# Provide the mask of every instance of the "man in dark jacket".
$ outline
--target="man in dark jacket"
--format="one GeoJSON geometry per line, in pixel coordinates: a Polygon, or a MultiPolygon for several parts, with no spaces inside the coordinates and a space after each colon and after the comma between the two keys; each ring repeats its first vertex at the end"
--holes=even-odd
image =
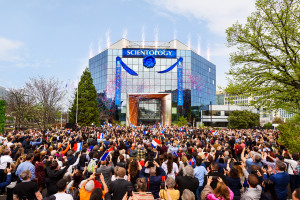
{"type": "Polygon", "coordinates": [[[216,188],[218,182],[217,179],[219,176],[227,186],[228,184],[228,182],[226,178],[223,173],[219,172],[219,167],[218,163],[214,162],[212,162],[211,165],[211,170],[204,179],[204,184],[202,185],[206,185],[207,181],[207,176],[212,176],[213,178],[213,180],[210,186],[214,189],[216,188]]]}
{"type": "MultiPolygon", "coordinates": [[[[157,162],[154,161],[153,163],[156,167],[151,167],[149,171],[150,176],[147,178],[146,179],[148,186],[148,192],[152,192],[153,195],[155,199],[158,198],[159,198],[159,193],[162,179],[163,181],[166,175],[165,171],[159,166],[157,162]],[[156,169],[157,167],[157,171],[159,171],[158,176],[156,173],[156,169]]],[[[145,169],[148,167],[148,163],[147,161],[145,165],[142,169],[139,175],[141,177],[146,177],[145,173],[145,169]]]]}
{"type": "Polygon", "coordinates": [[[125,168],[119,167],[121,168],[118,168],[117,174],[114,174],[118,176],[118,179],[116,180],[111,182],[109,188],[109,192],[112,196],[112,200],[117,200],[122,199],[125,194],[126,194],[127,190],[127,188],[131,186],[132,188],[132,183],[124,179],[126,172],[125,168]]]}
{"type": "Polygon", "coordinates": [[[46,167],[47,175],[46,183],[47,187],[47,196],[50,196],[58,192],[56,184],[59,180],[63,178],[64,175],[67,171],[69,167],[69,164],[66,159],[66,166],[62,169],[60,169],[60,168],[57,161],[53,161],[50,166],[50,162],[47,163],[47,169],[46,167]]]}
{"type": "Polygon", "coordinates": [[[177,188],[180,192],[180,196],[181,196],[184,190],[187,189],[188,189],[193,192],[196,197],[196,192],[199,185],[199,181],[198,179],[194,177],[194,171],[192,167],[193,166],[187,165],[183,170],[183,176],[179,174],[177,175],[175,180],[177,185],[179,186],[177,188]]]}

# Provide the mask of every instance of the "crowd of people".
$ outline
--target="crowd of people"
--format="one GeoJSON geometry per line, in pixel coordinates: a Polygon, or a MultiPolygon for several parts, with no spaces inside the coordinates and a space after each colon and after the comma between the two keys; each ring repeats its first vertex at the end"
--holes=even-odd
{"type": "Polygon", "coordinates": [[[300,174],[299,152],[291,152],[278,142],[279,132],[275,130],[232,130],[228,129],[220,130],[173,126],[165,127],[160,125],[148,126],[134,126],[124,127],[103,125],[99,127],[82,127],[78,126],[73,129],[55,128],[45,131],[36,130],[16,131],[10,131],[0,137],[0,192],[6,195],[7,200],[52,200],[56,199],[61,200],[149,200],[153,199],[180,200],[239,200],[273,200],[300,199],[300,174]]]}

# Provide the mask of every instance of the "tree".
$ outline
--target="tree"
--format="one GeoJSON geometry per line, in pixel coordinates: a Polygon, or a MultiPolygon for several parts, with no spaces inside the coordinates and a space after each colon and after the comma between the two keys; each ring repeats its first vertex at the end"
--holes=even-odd
{"type": "MultiPolygon", "coordinates": [[[[78,120],[77,122],[82,126],[88,126],[92,123],[99,124],[99,113],[97,99],[97,93],[90,73],[87,68],[86,68],[81,77],[81,79],[78,85],[78,120]]],[[[75,92],[75,96],[72,107],[70,109],[70,122],[76,123],[76,117],[77,96],[77,92],[75,92]]]]}
{"type": "Polygon", "coordinates": [[[175,121],[174,124],[175,124],[179,127],[181,127],[187,125],[187,121],[188,122],[186,117],[182,116],[181,115],[178,119],[178,121],[175,121]]]}
{"type": "Polygon", "coordinates": [[[228,74],[230,77],[225,92],[235,95],[256,96],[260,97],[251,102],[251,104],[269,109],[275,109],[282,108],[288,111],[295,112],[300,112],[300,56],[299,52],[300,48],[300,22],[299,18],[300,12],[300,0],[256,0],[256,11],[251,14],[247,19],[247,23],[243,25],[239,23],[234,24],[226,30],[227,36],[228,47],[232,47],[237,50],[230,54],[231,68],[228,74]]]}
{"type": "Polygon", "coordinates": [[[27,94],[25,89],[14,89],[10,88],[8,93],[6,97],[6,114],[15,118],[15,127],[18,131],[22,126],[28,127],[30,119],[30,116],[33,116],[33,110],[34,100],[33,96],[30,96],[27,94]]]}
{"type": "Polygon", "coordinates": [[[5,117],[5,102],[4,100],[0,100],[0,133],[4,134],[2,133],[4,133],[5,117]]]}
{"type": "Polygon", "coordinates": [[[265,124],[264,125],[264,129],[272,129],[272,124],[273,123],[269,122],[265,124]]]}
{"type": "Polygon", "coordinates": [[[242,111],[234,111],[230,113],[230,118],[229,116],[230,124],[230,128],[235,129],[243,129],[252,128],[256,127],[260,125],[259,120],[259,114],[250,112],[251,111],[244,110],[242,111]]]}
{"type": "Polygon", "coordinates": [[[287,121],[287,124],[281,124],[277,127],[280,132],[279,140],[278,141],[287,148],[293,153],[297,153],[300,152],[300,115],[298,114],[291,119],[287,121]]]}
{"type": "Polygon", "coordinates": [[[41,77],[39,78],[31,78],[29,82],[27,82],[25,86],[25,90],[28,96],[34,99],[34,104],[33,109],[34,115],[33,120],[38,124],[40,128],[46,129],[50,127],[51,123],[55,122],[56,112],[61,109],[61,103],[64,96],[64,92],[59,90],[59,81],[53,78],[47,79],[41,77]]]}
{"type": "Polygon", "coordinates": [[[275,117],[272,122],[274,124],[284,124],[284,120],[280,117],[275,117]]]}

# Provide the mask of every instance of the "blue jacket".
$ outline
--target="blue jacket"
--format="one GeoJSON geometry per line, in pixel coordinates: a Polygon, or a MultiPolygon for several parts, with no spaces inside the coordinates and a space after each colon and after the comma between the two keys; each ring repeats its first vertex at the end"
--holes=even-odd
{"type": "Polygon", "coordinates": [[[275,186],[275,190],[279,199],[280,200],[286,200],[287,196],[287,187],[289,183],[290,179],[289,174],[286,172],[279,172],[276,174],[272,174],[269,179],[273,182],[275,186]]]}
{"type": "Polygon", "coordinates": [[[159,198],[159,194],[162,178],[162,176],[166,176],[166,174],[164,170],[160,167],[157,169],[160,171],[160,175],[158,176],[151,176],[147,177],[145,173],[145,167],[143,167],[139,175],[140,177],[144,177],[146,178],[148,191],[152,193],[155,199],[158,198],[159,198]]]}

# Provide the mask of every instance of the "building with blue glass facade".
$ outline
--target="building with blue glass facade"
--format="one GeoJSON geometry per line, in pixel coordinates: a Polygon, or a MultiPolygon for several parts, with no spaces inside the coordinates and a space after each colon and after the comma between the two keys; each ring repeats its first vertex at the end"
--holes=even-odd
{"type": "Polygon", "coordinates": [[[147,124],[160,123],[169,125],[172,121],[176,121],[180,115],[186,116],[190,122],[201,122],[200,109],[202,107],[216,104],[216,66],[176,39],[169,42],[136,42],[122,39],[89,60],[89,68],[97,91],[100,110],[110,117],[127,124],[147,124]],[[143,59],[149,55],[153,60],[150,59],[150,65],[143,59]],[[182,66],[182,74],[178,72],[179,66],[182,66]],[[118,65],[122,70],[118,71],[118,65]],[[118,57],[120,62],[116,62],[118,57]]]}

